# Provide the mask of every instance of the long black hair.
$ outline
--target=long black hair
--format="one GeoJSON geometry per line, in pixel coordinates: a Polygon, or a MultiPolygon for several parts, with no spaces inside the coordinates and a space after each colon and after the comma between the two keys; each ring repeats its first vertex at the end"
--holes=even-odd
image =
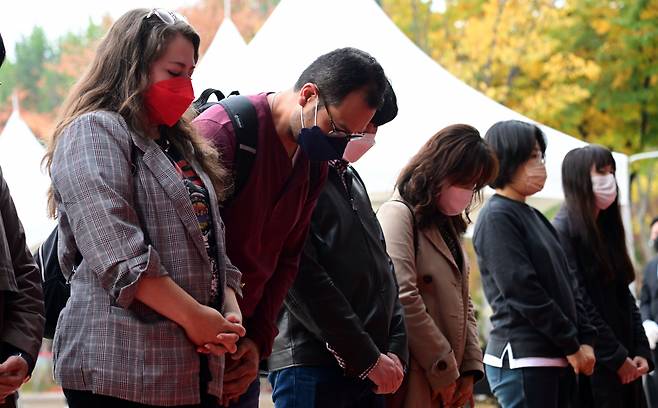
{"type": "Polygon", "coordinates": [[[616,164],[611,151],[604,147],[596,145],[590,145],[585,147],[574,149],[565,156],[562,167],[562,182],[565,195],[567,212],[572,235],[575,237],[578,248],[587,252],[588,256],[592,257],[595,267],[585,273],[596,273],[599,269],[606,280],[611,281],[620,279],[628,284],[634,280],[635,276],[634,269],[628,253],[625,237],[625,233],[618,201],[618,197],[607,209],[599,211],[596,217],[597,211],[591,178],[591,171],[593,167],[601,173],[606,166],[611,166],[613,171],[616,172],[616,164]]]}

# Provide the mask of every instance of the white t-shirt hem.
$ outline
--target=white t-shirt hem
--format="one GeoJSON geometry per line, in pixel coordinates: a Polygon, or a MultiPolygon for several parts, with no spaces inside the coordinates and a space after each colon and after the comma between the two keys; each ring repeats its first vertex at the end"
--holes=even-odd
{"type": "Polygon", "coordinates": [[[503,368],[503,360],[506,354],[508,355],[508,360],[510,369],[529,367],[568,367],[569,364],[566,358],[558,357],[560,358],[540,357],[527,357],[515,359],[513,353],[510,342],[509,344],[508,342],[500,358],[490,354],[484,354],[483,363],[490,366],[499,368],[503,368]]]}

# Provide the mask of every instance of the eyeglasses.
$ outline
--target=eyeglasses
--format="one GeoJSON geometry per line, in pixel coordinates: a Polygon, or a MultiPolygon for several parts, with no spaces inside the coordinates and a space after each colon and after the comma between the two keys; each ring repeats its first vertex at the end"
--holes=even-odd
{"type": "Polygon", "coordinates": [[[529,159],[530,161],[534,161],[539,164],[545,164],[545,157],[543,153],[539,150],[537,149],[532,152],[530,157],[529,159]]]}
{"type": "Polygon", "coordinates": [[[361,132],[357,133],[353,133],[349,131],[337,127],[334,121],[329,109],[329,105],[327,105],[323,100],[324,107],[329,119],[332,130],[327,133],[327,137],[338,138],[345,138],[349,140],[356,140],[360,139],[364,137],[365,133],[361,132]]]}
{"type": "Polygon", "coordinates": [[[174,24],[178,21],[182,21],[187,22],[186,18],[180,14],[175,12],[163,9],[157,8],[153,8],[148,14],[144,16],[144,20],[147,20],[153,16],[156,16],[159,20],[168,25],[174,24]]]}

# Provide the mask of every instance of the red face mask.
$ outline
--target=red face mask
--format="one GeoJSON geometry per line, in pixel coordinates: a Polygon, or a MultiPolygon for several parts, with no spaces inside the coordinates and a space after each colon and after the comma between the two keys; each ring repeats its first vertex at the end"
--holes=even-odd
{"type": "Polygon", "coordinates": [[[181,76],[153,83],[147,90],[144,95],[144,99],[149,119],[152,124],[159,125],[163,124],[170,127],[176,124],[188,108],[194,99],[194,94],[191,79],[185,76],[181,76]]]}

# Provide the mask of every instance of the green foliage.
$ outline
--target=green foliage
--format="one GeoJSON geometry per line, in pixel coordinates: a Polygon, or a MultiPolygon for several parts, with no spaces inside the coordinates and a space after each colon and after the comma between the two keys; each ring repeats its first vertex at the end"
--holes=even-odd
{"type": "Polygon", "coordinates": [[[52,61],[56,57],[52,48],[49,44],[43,29],[39,27],[35,27],[32,32],[27,38],[23,36],[23,40],[16,44],[15,50],[16,60],[15,64],[16,80],[16,86],[25,91],[26,97],[24,103],[26,107],[42,111],[37,108],[39,104],[41,93],[39,84],[44,74],[47,63],[52,61]]]}
{"type": "Polygon", "coordinates": [[[0,106],[2,106],[2,101],[8,101],[16,83],[15,64],[8,60],[5,60],[4,64],[0,68],[0,106]]]}
{"type": "Polygon", "coordinates": [[[0,106],[9,104],[10,96],[16,89],[22,97],[21,104],[24,109],[35,112],[48,113],[55,111],[65,97],[70,87],[78,77],[85,64],[76,57],[89,54],[93,45],[104,33],[106,28],[100,24],[96,24],[91,21],[85,30],[80,33],[69,32],[54,42],[48,40],[42,28],[36,26],[28,37],[23,37],[15,46],[15,61],[7,60],[0,70],[0,80],[3,84],[0,88],[0,106]]]}
{"type": "Polygon", "coordinates": [[[569,0],[562,5],[552,0],[446,0],[445,12],[432,12],[429,2],[420,0],[382,0],[383,7],[400,28],[419,46],[452,73],[488,96],[536,120],[588,141],[602,144],[626,153],[635,153],[658,145],[658,0],[601,1],[597,0],[569,0]]]}

